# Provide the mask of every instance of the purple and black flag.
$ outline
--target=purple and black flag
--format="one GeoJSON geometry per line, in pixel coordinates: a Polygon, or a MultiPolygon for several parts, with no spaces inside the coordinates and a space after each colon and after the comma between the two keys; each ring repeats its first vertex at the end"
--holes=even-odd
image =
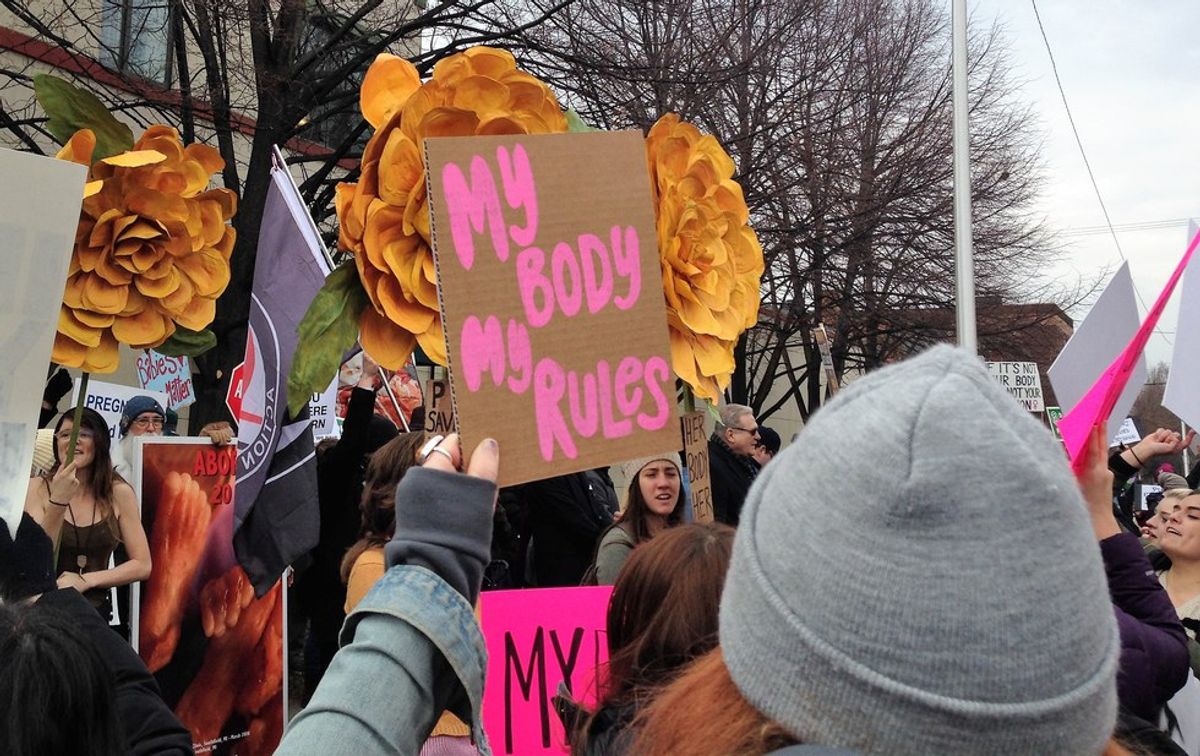
{"type": "Polygon", "coordinates": [[[297,327],[329,271],[319,236],[277,150],[258,241],[245,360],[234,372],[230,386],[229,404],[239,426],[234,539],[235,554],[261,597],[279,578],[285,567],[316,546],[320,530],[315,453],[307,406],[295,418],[288,415],[286,384],[297,342],[297,327]]]}

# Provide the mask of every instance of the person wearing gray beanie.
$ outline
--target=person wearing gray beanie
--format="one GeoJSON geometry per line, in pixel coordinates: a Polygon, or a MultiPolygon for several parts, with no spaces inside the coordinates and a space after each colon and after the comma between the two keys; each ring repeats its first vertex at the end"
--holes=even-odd
{"type": "Polygon", "coordinates": [[[672,685],[693,696],[692,748],[658,731],[681,701],[668,689],[645,714],[636,753],[763,753],[791,742],[846,748],[865,754],[1099,754],[1113,732],[1117,709],[1116,673],[1122,646],[1096,537],[1082,495],[1054,438],[991,379],[978,358],[962,350],[943,345],[855,381],[811,419],[804,431],[754,482],[743,513],[720,610],[720,649],[672,685]],[[721,741],[739,720],[754,739],[721,741]],[[723,702],[705,706],[701,690],[725,691],[723,702]],[[827,498],[833,491],[844,505],[830,509],[827,498]],[[729,711],[723,721],[704,712],[729,711]]]}
{"type": "Polygon", "coordinates": [[[624,509],[616,522],[605,530],[598,540],[592,566],[584,574],[583,584],[612,585],[634,548],[663,530],[682,522],[686,499],[682,492],[682,466],[680,456],[676,451],[626,461],[621,467],[629,486],[624,509]]]}

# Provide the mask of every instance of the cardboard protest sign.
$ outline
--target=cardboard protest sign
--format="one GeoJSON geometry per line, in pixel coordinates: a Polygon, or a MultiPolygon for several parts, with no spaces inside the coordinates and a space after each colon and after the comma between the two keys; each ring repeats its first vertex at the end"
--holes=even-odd
{"type": "Polygon", "coordinates": [[[643,135],[639,132],[427,139],[425,143],[431,225],[455,410],[466,450],[485,437],[497,438],[504,455],[499,484],[508,485],[593,468],[678,447],[677,422],[661,275],[643,135]]]}
{"type": "Polygon", "coordinates": [[[337,414],[337,398],[338,388],[337,379],[334,379],[322,393],[312,395],[309,404],[309,413],[314,441],[329,437],[336,437],[340,435],[340,427],[337,414]]]}
{"type": "Polygon", "coordinates": [[[424,429],[427,433],[447,435],[456,431],[456,420],[448,381],[433,379],[427,383],[426,395],[428,399],[424,429]]]}
{"type": "MultiPolygon", "coordinates": [[[[167,395],[161,392],[99,381],[92,378],[88,383],[85,407],[93,409],[101,415],[109,426],[110,438],[116,443],[118,435],[120,419],[126,402],[135,397],[142,396],[150,396],[165,409],[168,401],[167,395]]],[[[79,384],[77,381],[71,394],[71,406],[75,406],[78,399],[79,384]]]]}
{"type": "Polygon", "coordinates": [[[612,586],[486,591],[480,595],[481,626],[489,656],[483,707],[484,726],[494,754],[565,754],[566,736],[551,702],[561,682],[565,682],[575,700],[592,707],[598,698],[598,669],[607,659],[606,614],[612,586]]]}
{"type": "Polygon", "coordinates": [[[168,403],[164,407],[176,410],[196,402],[189,357],[173,357],[160,354],[152,350],[138,352],[136,363],[139,384],[142,388],[166,395],[168,403]]]}
{"type": "Polygon", "coordinates": [[[0,233],[3,237],[5,273],[0,279],[0,351],[4,356],[4,369],[0,374],[0,513],[14,538],[23,508],[32,461],[40,408],[78,221],[87,169],[82,165],[33,154],[0,149],[0,218],[0,233]]]}
{"type": "MultiPolygon", "coordinates": [[[[1200,391],[1196,391],[1200,376],[1200,328],[1196,328],[1200,321],[1200,255],[1195,255],[1187,267],[1180,285],[1181,289],[1178,322],[1178,326],[1175,330],[1171,366],[1162,404],[1191,427],[1200,427],[1200,391]]],[[[1189,239],[1200,234],[1200,225],[1192,220],[1189,224],[1189,239]]]]}
{"type": "Polygon", "coordinates": [[[988,361],[987,366],[989,374],[1012,396],[1024,406],[1028,412],[1044,412],[1044,404],[1038,366],[1036,362],[998,362],[988,361]]]}
{"type": "Polygon", "coordinates": [[[134,594],[133,643],[157,681],[164,700],[191,732],[196,753],[253,755],[274,753],[282,734],[285,712],[284,598],[279,583],[258,600],[248,577],[236,561],[233,548],[234,484],[237,470],[235,446],[216,447],[205,438],[141,438],[135,448],[134,477],[154,567],[150,579],[134,594]]]}
{"type": "Polygon", "coordinates": [[[702,523],[713,522],[711,475],[707,438],[705,431],[705,412],[691,412],[682,416],[681,421],[689,494],[691,498],[693,521],[702,523]]]}

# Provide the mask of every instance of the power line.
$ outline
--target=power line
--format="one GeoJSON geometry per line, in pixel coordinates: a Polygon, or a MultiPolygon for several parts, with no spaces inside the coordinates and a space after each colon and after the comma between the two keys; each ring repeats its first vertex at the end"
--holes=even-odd
{"type": "MultiPolygon", "coordinates": [[[[1118,254],[1123,262],[1127,261],[1100,190],[1073,117],[1057,67],[1056,61],[1042,21],[1036,0],[1030,0],[1037,24],[1049,58],[1054,79],[1068,119],[1069,124],[1105,221],[1105,226],[1112,238],[1118,254]]],[[[1143,309],[1149,309],[1135,283],[1134,292],[1143,309]]],[[[1174,343],[1161,332],[1155,330],[1170,346],[1174,343]]]]}
{"type": "Polygon", "coordinates": [[[1133,222],[1111,226],[1100,225],[1068,228],[1060,231],[1058,235],[1069,236],[1078,236],[1104,234],[1113,231],[1120,233],[1130,233],[1182,227],[1186,227],[1190,221],[1187,217],[1177,219],[1166,219],[1150,221],[1133,222]]]}

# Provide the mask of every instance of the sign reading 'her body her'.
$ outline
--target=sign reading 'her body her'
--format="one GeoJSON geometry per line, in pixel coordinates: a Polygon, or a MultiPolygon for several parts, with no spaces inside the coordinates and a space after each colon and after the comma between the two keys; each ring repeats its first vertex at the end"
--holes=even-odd
{"type": "Polygon", "coordinates": [[[660,267],[643,136],[637,132],[428,139],[425,143],[431,224],[455,411],[466,450],[487,436],[499,440],[504,459],[499,484],[509,485],[592,468],[678,448],[679,437],[660,267]]]}

